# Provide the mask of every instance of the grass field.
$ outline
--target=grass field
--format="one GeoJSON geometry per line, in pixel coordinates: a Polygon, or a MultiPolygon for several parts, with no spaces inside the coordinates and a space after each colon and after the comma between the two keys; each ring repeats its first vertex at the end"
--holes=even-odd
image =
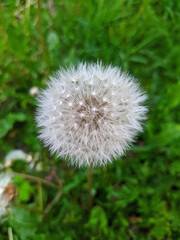
{"type": "Polygon", "coordinates": [[[180,75],[180,1],[176,0],[91,0],[87,1],[83,0],[5,0],[0,2],[0,157],[0,171],[10,170],[44,179],[52,180],[55,172],[63,186],[63,192],[60,198],[47,214],[43,212],[59,190],[37,180],[30,179],[25,176],[16,176],[15,181],[19,194],[10,213],[6,216],[6,220],[0,222],[0,240],[8,240],[89,240],[180,240],[180,234],[180,83],[179,79],[180,75]],[[91,191],[93,198],[93,205],[91,209],[88,208],[89,194],[88,196],[87,169],[77,169],[68,165],[66,161],[50,155],[48,149],[43,147],[37,138],[37,132],[34,116],[36,105],[35,97],[30,94],[30,89],[34,86],[40,88],[44,87],[49,75],[62,66],[78,63],[82,61],[92,62],[100,60],[105,64],[111,64],[119,67],[135,76],[148,94],[147,104],[149,111],[143,134],[140,134],[132,149],[128,151],[125,157],[121,158],[104,168],[93,169],[93,181],[91,191]],[[24,161],[14,161],[11,166],[4,169],[4,157],[14,149],[20,149],[29,155],[31,162],[24,161]]]}

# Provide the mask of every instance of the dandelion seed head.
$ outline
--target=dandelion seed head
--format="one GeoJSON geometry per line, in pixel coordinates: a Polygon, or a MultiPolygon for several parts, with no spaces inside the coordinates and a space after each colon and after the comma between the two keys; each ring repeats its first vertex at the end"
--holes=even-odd
{"type": "Polygon", "coordinates": [[[57,154],[57,156],[66,158],[70,163],[79,166],[88,166],[91,164],[95,167],[105,165],[115,159],[123,155],[133,141],[138,132],[142,132],[142,122],[146,117],[147,108],[143,104],[146,99],[146,95],[141,90],[136,80],[128,74],[121,71],[118,67],[104,66],[100,63],[94,64],[86,64],[81,63],[76,67],[71,67],[67,69],[60,69],[49,81],[45,90],[41,91],[37,99],[38,105],[36,117],[37,125],[40,129],[39,137],[45,144],[50,147],[51,152],[57,154]]]}
{"type": "Polygon", "coordinates": [[[12,179],[12,175],[5,173],[1,173],[0,176],[0,217],[6,214],[8,210],[10,203],[12,199],[10,198],[9,191],[9,185],[11,189],[11,187],[12,183],[11,185],[12,179]]]}

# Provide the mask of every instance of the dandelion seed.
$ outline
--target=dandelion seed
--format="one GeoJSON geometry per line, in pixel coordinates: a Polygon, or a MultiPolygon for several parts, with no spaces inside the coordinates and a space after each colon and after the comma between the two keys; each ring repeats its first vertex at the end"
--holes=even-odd
{"type": "Polygon", "coordinates": [[[35,86],[31,87],[29,90],[29,94],[32,96],[36,96],[39,92],[39,88],[35,86]]]}
{"type": "Polygon", "coordinates": [[[134,140],[138,132],[142,131],[142,122],[146,117],[147,108],[143,104],[147,96],[143,93],[135,79],[127,73],[123,73],[118,67],[104,67],[101,63],[93,64],[85,64],[81,63],[76,67],[71,67],[65,70],[61,69],[54,75],[48,83],[47,89],[41,92],[38,97],[38,107],[36,117],[37,125],[41,128],[39,137],[45,144],[49,146],[52,153],[56,152],[57,156],[66,158],[72,164],[79,166],[86,165],[101,166],[112,162],[112,159],[122,156],[134,140]],[[53,103],[56,107],[55,111],[50,111],[50,107],[53,103]],[[43,119],[49,119],[49,117],[56,119],[56,121],[43,121],[43,119]],[[75,84],[71,79],[76,79],[75,84]],[[63,92],[58,90],[63,88],[63,92]]]}

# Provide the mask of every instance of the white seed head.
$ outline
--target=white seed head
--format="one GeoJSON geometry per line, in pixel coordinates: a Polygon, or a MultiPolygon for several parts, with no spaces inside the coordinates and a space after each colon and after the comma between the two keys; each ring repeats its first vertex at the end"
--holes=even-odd
{"type": "Polygon", "coordinates": [[[0,217],[6,214],[7,211],[9,207],[9,203],[10,203],[8,194],[6,194],[5,190],[7,187],[12,181],[12,176],[10,174],[2,173],[0,175],[0,217]]]}
{"type": "Polygon", "coordinates": [[[100,63],[94,64],[85,64],[81,63],[76,67],[71,67],[67,69],[60,69],[50,80],[46,89],[41,92],[38,97],[38,107],[36,116],[37,126],[41,128],[39,138],[44,142],[46,146],[49,146],[52,153],[57,153],[57,156],[65,157],[72,164],[79,166],[85,165],[88,166],[92,164],[94,167],[104,165],[116,158],[124,155],[125,150],[130,146],[138,132],[142,130],[142,122],[146,117],[147,108],[142,105],[146,99],[146,95],[141,90],[135,79],[127,73],[123,73],[119,68],[110,66],[106,67],[100,63]],[[52,109],[52,104],[57,107],[52,109]],[[72,81],[73,78],[77,81],[72,81]]]}

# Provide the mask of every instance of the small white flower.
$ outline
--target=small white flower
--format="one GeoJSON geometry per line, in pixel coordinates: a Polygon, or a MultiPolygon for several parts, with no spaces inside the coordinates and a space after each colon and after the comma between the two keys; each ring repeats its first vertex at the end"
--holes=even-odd
{"type": "Polygon", "coordinates": [[[5,190],[10,183],[11,185],[12,179],[12,175],[4,173],[1,173],[0,176],[0,217],[6,214],[7,211],[10,203],[8,194],[5,191],[5,190]]]}
{"type": "Polygon", "coordinates": [[[29,93],[31,96],[34,96],[38,94],[39,92],[39,88],[35,86],[34,86],[30,88],[29,93]]]}
{"type": "Polygon", "coordinates": [[[147,108],[142,105],[146,99],[146,95],[141,90],[136,80],[128,74],[123,72],[117,67],[110,66],[106,67],[100,63],[94,64],[85,64],[81,63],[76,67],[71,67],[68,69],[60,69],[50,80],[47,84],[47,88],[40,93],[38,99],[38,107],[36,116],[37,126],[40,127],[40,139],[44,142],[46,146],[49,146],[52,153],[56,152],[59,157],[65,157],[72,164],[89,166],[91,164],[94,166],[100,165],[105,165],[113,159],[122,156],[132,142],[139,131],[142,131],[142,125],[141,121],[145,119],[147,108]]]}

